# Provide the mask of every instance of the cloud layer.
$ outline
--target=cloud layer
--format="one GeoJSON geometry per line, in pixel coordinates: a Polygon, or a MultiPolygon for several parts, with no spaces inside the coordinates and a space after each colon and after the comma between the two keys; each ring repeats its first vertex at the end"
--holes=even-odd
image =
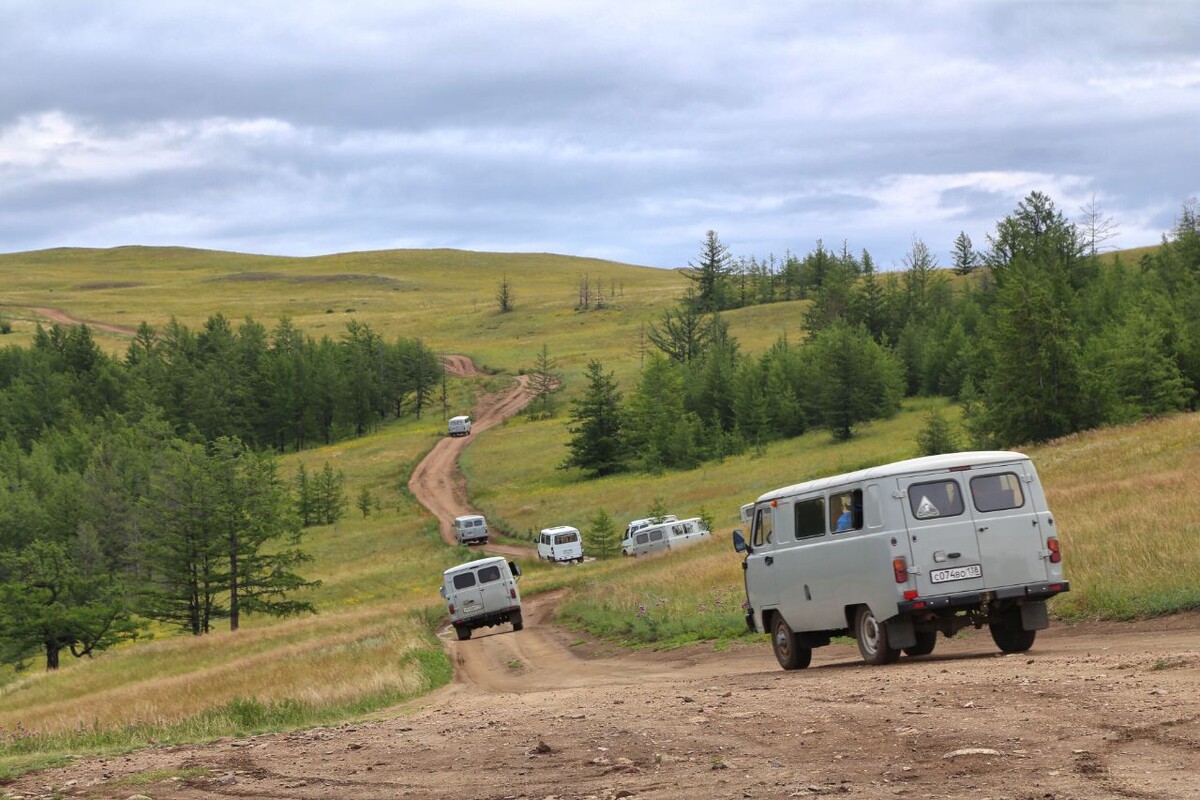
{"type": "Polygon", "coordinates": [[[1152,244],[1170,227],[1181,203],[1200,193],[1200,50],[1200,6],[1189,2],[1089,3],[800,3],[422,2],[88,3],[33,0],[8,4],[0,30],[0,250],[129,244],[171,244],[294,255],[398,247],[561,252],[668,267],[696,259],[705,230],[714,229],[737,256],[806,252],[818,240],[869,250],[884,268],[898,264],[917,237],[946,262],[955,235],[965,230],[980,247],[996,222],[1031,190],[1043,190],[1072,218],[1092,199],[1119,225],[1118,247],[1152,244]]]}

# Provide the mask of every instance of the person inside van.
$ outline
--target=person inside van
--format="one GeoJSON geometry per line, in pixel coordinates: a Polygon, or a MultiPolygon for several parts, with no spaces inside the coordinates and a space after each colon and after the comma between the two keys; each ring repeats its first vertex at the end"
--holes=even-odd
{"type": "Polygon", "coordinates": [[[848,496],[843,498],[843,512],[839,517],[836,523],[835,532],[840,532],[853,529],[854,524],[853,519],[853,515],[848,496]]]}

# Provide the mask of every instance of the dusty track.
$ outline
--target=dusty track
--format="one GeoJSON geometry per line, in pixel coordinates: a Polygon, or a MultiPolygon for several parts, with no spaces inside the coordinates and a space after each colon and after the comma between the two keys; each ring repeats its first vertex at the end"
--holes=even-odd
{"type": "MultiPolygon", "coordinates": [[[[438,519],[440,535],[447,544],[456,544],[451,523],[455,517],[479,512],[470,506],[467,496],[466,484],[457,463],[460,455],[473,437],[517,413],[533,399],[528,386],[528,376],[521,375],[517,378],[511,388],[503,392],[480,398],[472,412],[472,436],[441,439],[413,471],[408,485],[415,497],[438,519]]],[[[456,376],[480,375],[472,361],[464,356],[441,356],[447,373],[456,376]]],[[[509,556],[528,556],[531,548],[491,543],[482,548],[485,552],[509,556]]]]}
{"type": "MultiPolygon", "coordinates": [[[[443,636],[457,673],[455,683],[419,701],[356,724],[183,747],[155,748],[24,777],[7,788],[31,796],[191,798],[667,798],[683,800],[840,796],[850,798],[973,798],[977,800],[1088,800],[1092,798],[1200,798],[1200,615],[1190,614],[1135,624],[1057,625],[1041,633],[1031,653],[1000,656],[985,631],[940,641],[933,655],[879,668],[863,666],[853,645],[837,644],[816,651],[810,669],[786,674],[778,668],[765,642],[717,651],[705,644],[662,653],[632,653],[586,640],[549,623],[560,593],[527,598],[525,630],[485,629],[466,642],[443,636]]],[[[444,521],[467,506],[453,461],[467,441],[446,439],[427,457],[417,486],[438,498],[429,508],[444,521]]],[[[475,431],[497,423],[505,412],[490,414],[481,402],[475,431]]],[[[521,404],[520,386],[497,399],[496,409],[521,404]]]]}
{"type": "Polygon", "coordinates": [[[36,314],[45,317],[53,322],[68,325],[85,324],[92,328],[129,337],[136,335],[136,330],[130,327],[78,318],[71,315],[60,309],[48,307],[33,307],[29,309],[36,314]]]}

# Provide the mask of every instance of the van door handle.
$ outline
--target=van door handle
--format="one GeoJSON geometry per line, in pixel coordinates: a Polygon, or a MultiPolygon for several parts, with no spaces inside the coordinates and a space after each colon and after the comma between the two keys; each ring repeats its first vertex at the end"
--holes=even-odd
{"type": "Polygon", "coordinates": [[[773,556],[765,556],[764,561],[765,565],[771,565],[775,562],[773,556]]]}
{"type": "Polygon", "coordinates": [[[982,526],[978,528],[978,532],[980,533],[984,533],[985,532],[989,529],[988,526],[982,526]]]}
{"type": "Polygon", "coordinates": [[[959,552],[952,552],[947,554],[949,559],[956,559],[960,558],[962,554],[959,552]]]}

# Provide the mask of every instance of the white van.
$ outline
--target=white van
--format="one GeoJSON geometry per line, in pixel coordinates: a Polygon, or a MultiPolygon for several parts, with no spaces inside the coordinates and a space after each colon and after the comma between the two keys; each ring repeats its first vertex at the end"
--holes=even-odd
{"type": "Polygon", "coordinates": [[[750,538],[735,530],[734,549],[745,554],[744,571],[750,630],[770,633],[775,654],[784,670],[808,667],[812,648],[828,644],[832,636],[853,634],[863,659],[872,665],[892,662],[901,654],[920,657],[933,651],[938,631],[949,637],[964,627],[988,625],[995,644],[1004,652],[1023,652],[1032,646],[1037,630],[1049,627],[1046,599],[1070,589],[1063,575],[1058,535],[1038,477],[1029,458],[1019,453],[998,451],[957,453],[913,459],[786,487],[762,495],[753,505],[750,538]]]}
{"type": "Polygon", "coordinates": [[[662,517],[638,519],[630,521],[628,525],[622,541],[622,545],[628,540],[638,531],[653,525],[668,522],[676,522],[678,518],[674,515],[667,515],[662,517]]]}
{"type": "Polygon", "coordinates": [[[488,543],[488,529],[485,517],[481,515],[465,515],[454,518],[454,528],[456,541],[461,545],[484,544],[488,543]]]}
{"type": "Polygon", "coordinates": [[[622,541],[622,554],[634,557],[660,551],[676,549],[707,540],[710,536],[710,532],[700,517],[680,521],[666,522],[641,528],[622,541]]]}
{"type": "Polygon", "coordinates": [[[469,416],[465,415],[461,415],[450,418],[448,422],[448,432],[450,436],[455,437],[468,436],[471,432],[471,420],[469,416]]]}
{"type": "Polygon", "coordinates": [[[459,640],[469,640],[473,629],[511,623],[513,631],[520,631],[523,627],[520,597],[516,582],[521,574],[520,566],[501,557],[490,557],[455,566],[444,571],[440,593],[446,601],[449,617],[459,640]]]}
{"type": "Polygon", "coordinates": [[[580,532],[576,528],[569,526],[558,526],[541,530],[538,542],[538,558],[558,563],[574,561],[583,562],[583,547],[580,532]]]}

